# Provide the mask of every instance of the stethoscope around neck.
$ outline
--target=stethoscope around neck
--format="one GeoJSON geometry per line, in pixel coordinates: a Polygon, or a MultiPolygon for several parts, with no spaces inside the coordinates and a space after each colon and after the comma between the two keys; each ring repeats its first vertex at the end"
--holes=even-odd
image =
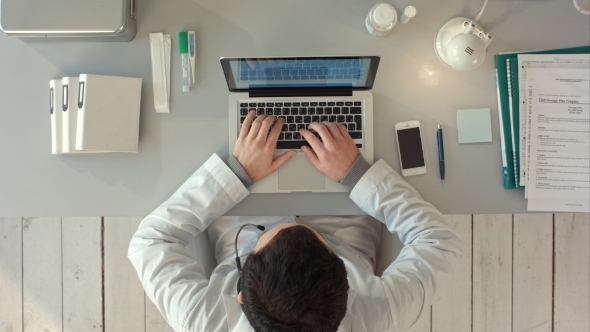
{"type": "Polygon", "coordinates": [[[241,226],[236,235],[235,242],[235,253],[236,257],[235,258],[236,266],[240,276],[237,283],[237,293],[239,294],[241,290],[241,276],[242,272],[241,263],[238,253],[237,244],[239,235],[243,228],[247,226],[251,226],[255,227],[261,231],[265,231],[265,227],[261,225],[249,224],[245,224],[241,226]]]}

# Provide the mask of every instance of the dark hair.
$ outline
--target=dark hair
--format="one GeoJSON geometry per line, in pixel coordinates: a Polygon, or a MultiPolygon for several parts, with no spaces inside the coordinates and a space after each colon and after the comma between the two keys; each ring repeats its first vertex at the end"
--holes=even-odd
{"type": "Polygon", "coordinates": [[[300,225],[280,230],[267,245],[257,252],[250,254],[242,269],[241,286],[244,313],[256,332],[282,331],[313,332],[336,331],[346,313],[349,286],[344,262],[326,246],[310,228],[300,225]]]}

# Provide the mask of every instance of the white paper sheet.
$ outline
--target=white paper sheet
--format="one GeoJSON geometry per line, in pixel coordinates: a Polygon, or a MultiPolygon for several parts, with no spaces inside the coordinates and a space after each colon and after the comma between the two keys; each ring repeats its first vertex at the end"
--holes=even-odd
{"type": "Polygon", "coordinates": [[[590,56],[587,54],[518,54],[519,88],[519,107],[520,129],[520,154],[519,159],[520,163],[520,186],[526,186],[526,182],[527,160],[529,148],[527,141],[528,136],[530,136],[530,113],[528,110],[528,105],[532,96],[530,93],[530,84],[527,84],[527,74],[530,69],[543,68],[590,68],[590,56]]]}
{"type": "Polygon", "coordinates": [[[528,201],[528,211],[590,212],[590,110],[589,106],[590,84],[590,69],[552,69],[560,73],[544,71],[529,72],[532,88],[531,104],[532,108],[529,164],[528,201]]]}
{"type": "MultiPolygon", "coordinates": [[[[526,124],[527,122],[526,135],[526,144],[525,173],[525,197],[528,198],[528,190],[526,187],[528,185],[529,177],[528,173],[530,166],[530,162],[529,162],[531,147],[530,141],[531,133],[531,122],[533,112],[532,99],[532,90],[534,89],[534,85],[532,77],[539,77],[536,82],[540,82],[544,80],[549,80],[559,78],[566,79],[570,76],[567,71],[562,71],[568,68],[560,68],[556,67],[546,68],[529,68],[527,72],[527,79],[526,84],[527,88],[526,111],[527,117],[526,124]]],[[[577,68],[575,69],[583,70],[585,68],[577,68]]],[[[585,70],[588,70],[587,66],[585,70]]],[[[569,68],[573,70],[576,70],[572,68],[569,68]]]]}

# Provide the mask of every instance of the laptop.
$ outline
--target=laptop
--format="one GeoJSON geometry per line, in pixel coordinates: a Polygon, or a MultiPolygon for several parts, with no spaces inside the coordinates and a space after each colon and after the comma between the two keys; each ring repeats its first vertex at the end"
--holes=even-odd
{"type": "Polygon", "coordinates": [[[231,155],[236,143],[242,122],[251,110],[255,110],[257,115],[266,114],[285,118],[285,123],[276,146],[275,157],[290,150],[298,150],[297,154],[277,171],[249,187],[251,193],[333,192],[349,192],[349,188],[327,177],[317,170],[301,150],[301,146],[309,143],[297,132],[301,128],[306,128],[312,122],[330,121],[344,124],[364,158],[372,164],[374,160],[373,123],[373,101],[371,92],[380,59],[380,56],[321,56],[317,57],[232,58],[220,58],[221,63],[230,92],[229,101],[229,150],[231,155]]]}

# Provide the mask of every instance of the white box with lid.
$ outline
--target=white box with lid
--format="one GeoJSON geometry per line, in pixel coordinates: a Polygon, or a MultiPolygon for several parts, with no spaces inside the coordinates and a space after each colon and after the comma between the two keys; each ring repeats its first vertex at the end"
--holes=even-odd
{"type": "Polygon", "coordinates": [[[130,41],[136,36],[137,0],[0,0],[0,29],[8,35],[29,39],[81,39],[87,41],[130,41]]]}

